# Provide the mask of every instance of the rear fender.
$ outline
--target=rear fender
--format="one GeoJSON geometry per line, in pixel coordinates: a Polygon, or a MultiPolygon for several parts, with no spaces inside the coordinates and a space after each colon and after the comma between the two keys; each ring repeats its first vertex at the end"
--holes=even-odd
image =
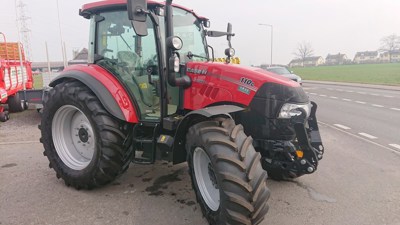
{"type": "Polygon", "coordinates": [[[185,142],[187,132],[190,127],[199,122],[209,119],[213,117],[227,117],[232,118],[229,113],[232,113],[245,110],[243,108],[238,106],[232,105],[221,105],[217,106],[208,107],[203,109],[192,111],[188,113],[179,125],[175,134],[174,144],[173,149],[174,149],[173,154],[173,164],[178,164],[186,161],[187,153],[185,148],[186,140],[185,142]]]}
{"type": "MultiPolygon", "coordinates": [[[[132,123],[138,123],[138,118],[134,106],[131,101],[128,94],[123,87],[118,81],[117,79],[113,77],[105,71],[102,71],[98,68],[89,68],[92,66],[72,66],[78,69],[72,69],[68,68],[65,70],[56,78],[48,86],[53,87],[62,82],[66,80],[77,80],[81,82],[91,89],[96,96],[97,96],[104,107],[110,114],[121,120],[126,121],[132,123]],[[82,69],[86,70],[88,71],[82,71],[82,69]]],[[[92,65],[94,67],[98,67],[93,65],[92,65]]]]}

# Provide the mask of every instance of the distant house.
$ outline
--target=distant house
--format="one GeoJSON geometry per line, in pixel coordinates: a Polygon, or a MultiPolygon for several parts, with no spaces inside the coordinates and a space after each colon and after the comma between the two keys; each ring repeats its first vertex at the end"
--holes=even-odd
{"type": "Polygon", "coordinates": [[[289,67],[303,67],[303,60],[301,59],[294,59],[289,63],[289,67]]]}
{"type": "Polygon", "coordinates": [[[306,57],[304,60],[304,66],[318,66],[324,64],[325,62],[324,58],[320,56],[316,56],[314,57],[306,57]]]}
{"type": "Polygon", "coordinates": [[[68,61],[68,65],[79,64],[87,64],[88,60],[88,49],[84,48],[79,52],[77,51],[74,52],[74,56],[73,60],[68,61]]]}
{"type": "Polygon", "coordinates": [[[328,54],[328,56],[326,57],[325,64],[328,65],[341,65],[346,64],[348,60],[346,54],[342,54],[338,53],[339,54],[332,54],[334,55],[328,54]]]}
{"type": "Polygon", "coordinates": [[[375,63],[379,62],[379,58],[378,51],[366,51],[362,52],[357,52],[354,58],[353,62],[357,64],[374,63],[375,63]]]}
{"type": "Polygon", "coordinates": [[[314,56],[312,57],[308,57],[304,58],[304,62],[302,59],[294,59],[289,63],[289,67],[301,67],[306,66],[304,67],[312,66],[316,66],[323,65],[324,63],[324,58],[320,56],[314,56]]]}
{"type": "MultiPolygon", "coordinates": [[[[48,62],[32,62],[32,63],[31,67],[34,72],[48,72],[48,62]]],[[[52,61],[54,62],[49,62],[50,66],[50,70],[53,71],[62,71],[64,68],[64,63],[61,61],[52,61]]]]}
{"type": "Polygon", "coordinates": [[[381,53],[380,56],[380,62],[386,63],[393,62],[400,62],[400,50],[392,50],[394,51],[390,51],[390,55],[389,56],[389,51],[381,53]]]}

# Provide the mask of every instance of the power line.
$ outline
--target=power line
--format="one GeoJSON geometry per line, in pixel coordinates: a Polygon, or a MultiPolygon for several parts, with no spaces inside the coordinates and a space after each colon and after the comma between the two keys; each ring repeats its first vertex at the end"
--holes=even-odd
{"type": "Polygon", "coordinates": [[[21,29],[17,32],[20,32],[22,36],[22,40],[25,52],[26,59],[29,60],[31,59],[31,43],[30,39],[31,31],[28,26],[28,22],[31,18],[26,15],[26,11],[25,9],[27,5],[21,0],[16,0],[17,4],[16,3],[17,11],[17,22],[21,26],[17,26],[21,29]]]}

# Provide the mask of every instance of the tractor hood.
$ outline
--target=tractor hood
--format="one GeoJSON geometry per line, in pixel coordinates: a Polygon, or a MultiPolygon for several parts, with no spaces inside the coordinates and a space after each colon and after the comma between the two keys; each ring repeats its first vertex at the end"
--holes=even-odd
{"type": "Polygon", "coordinates": [[[308,97],[302,88],[299,83],[293,81],[286,78],[264,70],[260,68],[250,67],[240,65],[215,62],[187,62],[186,74],[192,79],[192,86],[185,93],[185,97],[193,100],[185,106],[189,109],[195,109],[221,103],[222,102],[238,104],[245,106],[249,106],[253,99],[257,98],[278,100],[280,102],[304,103],[308,102],[308,97]]]}

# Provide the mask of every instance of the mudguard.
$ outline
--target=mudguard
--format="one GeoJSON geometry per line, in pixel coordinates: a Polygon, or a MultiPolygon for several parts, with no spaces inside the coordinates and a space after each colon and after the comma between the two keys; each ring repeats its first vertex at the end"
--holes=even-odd
{"type": "Polygon", "coordinates": [[[123,87],[118,81],[117,79],[113,77],[101,68],[94,65],[88,66],[79,65],[73,66],[65,70],[48,85],[51,87],[53,87],[62,82],[69,79],[77,80],[81,82],[91,89],[98,98],[108,112],[112,115],[121,120],[133,123],[138,123],[138,118],[135,109],[127,93],[123,87]]]}
{"type": "Polygon", "coordinates": [[[173,164],[181,163],[186,161],[186,156],[185,141],[187,132],[190,127],[194,124],[198,122],[203,121],[209,118],[214,117],[219,115],[231,118],[230,113],[232,113],[245,110],[244,108],[234,105],[221,105],[215,106],[208,107],[198,110],[192,111],[186,115],[182,120],[177,129],[175,134],[175,138],[173,148],[174,149],[173,156],[173,164]]]}

